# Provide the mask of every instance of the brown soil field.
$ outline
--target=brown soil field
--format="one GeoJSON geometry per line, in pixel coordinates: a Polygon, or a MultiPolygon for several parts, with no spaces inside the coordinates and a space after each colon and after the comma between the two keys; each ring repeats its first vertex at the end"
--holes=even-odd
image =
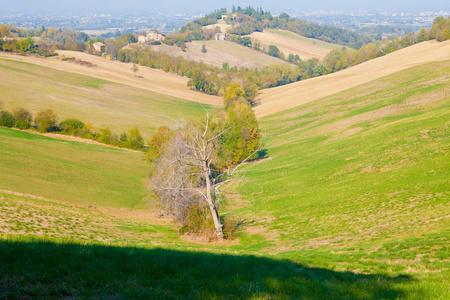
{"type": "Polygon", "coordinates": [[[183,99],[212,105],[221,106],[223,101],[221,97],[208,95],[191,90],[187,86],[188,78],[165,72],[161,70],[152,69],[147,67],[140,66],[136,78],[131,69],[132,63],[123,63],[118,61],[114,61],[86,53],[71,51],[58,51],[59,56],[50,58],[41,58],[30,56],[21,56],[9,54],[4,52],[0,53],[0,57],[31,63],[64,71],[95,77],[113,82],[140,88],[183,99]],[[96,67],[89,67],[61,60],[62,56],[71,57],[93,64],[96,67]]]}
{"type": "Polygon", "coordinates": [[[265,30],[262,32],[255,32],[247,36],[253,39],[251,40],[256,40],[267,50],[270,45],[275,45],[287,57],[290,53],[299,55],[302,60],[305,60],[313,58],[317,58],[321,60],[330,52],[332,48],[342,48],[342,45],[335,45],[323,42],[318,40],[306,38],[285,30],[276,30],[277,34],[271,31],[265,30]]]}
{"type": "Polygon", "coordinates": [[[214,29],[215,27],[219,27],[221,30],[221,32],[226,33],[228,29],[229,29],[233,26],[229,24],[226,24],[226,22],[222,20],[218,20],[218,23],[216,24],[208,25],[203,27],[203,28],[210,29],[214,29]]]}
{"type": "Polygon", "coordinates": [[[239,68],[247,68],[251,69],[256,68],[260,68],[276,64],[281,64],[286,63],[279,59],[232,42],[224,41],[208,40],[210,41],[202,41],[186,43],[186,52],[183,52],[178,46],[169,46],[164,44],[151,46],[153,50],[166,52],[168,54],[174,56],[180,56],[187,60],[191,60],[219,67],[222,67],[223,63],[228,63],[230,67],[235,66],[239,68]],[[202,45],[205,44],[207,51],[206,53],[201,52],[202,45]]]}
{"type": "Polygon", "coordinates": [[[304,104],[345,90],[374,80],[414,66],[437,61],[450,60],[450,40],[443,42],[438,42],[434,40],[420,43],[379,58],[371,60],[361,64],[339,72],[287,85],[269,89],[262,90],[256,99],[257,105],[253,108],[258,118],[271,115],[289,109],[299,106],[304,104]]]}

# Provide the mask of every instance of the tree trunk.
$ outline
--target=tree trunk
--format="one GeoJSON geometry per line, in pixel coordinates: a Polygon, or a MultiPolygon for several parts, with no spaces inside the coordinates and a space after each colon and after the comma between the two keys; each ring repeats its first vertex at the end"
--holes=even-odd
{"type": "Polygon", "coordinates": [[[215,204],[215,199],[212,199],[211,194],[211,188],[214,188],[211,183],[211,181],[206,163],[205,164],[204,169],[205,173],[206,187],[206,193],[207,201],[209,205],[213,218],[216,231],[217,235],[221,238],[223,238],[223,226],[220,222],[220,221],[216,205],[215,204]]]}

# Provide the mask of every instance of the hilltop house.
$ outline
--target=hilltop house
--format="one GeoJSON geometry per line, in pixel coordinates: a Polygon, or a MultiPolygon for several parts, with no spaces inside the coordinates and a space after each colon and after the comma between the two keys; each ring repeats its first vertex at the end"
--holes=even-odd
{"type": "Polygon", "coordinates": [[[215,36],[215,40],[219,40],[224,41],[226,38],[226,33],[216,33],[215,36]]]}
{"type": "Polygon", "coordinates": [[[104,53],[106,48],[105,44],[104,44],[101,42],[97,42],[93,44],[94,51],[101,53],[104,53]]]}
{"type": "Polygon", "coordinates": [[[165,35],[157,32],[156,30],[152,30],[144,36],[145,35],[140,35],[138,38],[138,42],[140,43],[144,43],[150,41],[161,41],[165,40],[165,35]]]}
{"type": "Polygon", "coordinates": [[[236,19],[237,15],[237,13],[231,13],[229,14],[224,14],[221,16],[224,21],[236,19]]]}

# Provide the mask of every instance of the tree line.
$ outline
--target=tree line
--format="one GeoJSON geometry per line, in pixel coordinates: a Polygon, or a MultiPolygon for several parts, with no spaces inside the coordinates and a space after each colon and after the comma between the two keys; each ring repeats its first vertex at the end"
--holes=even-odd
{"type": "Polygon", "coordinates": [[[39,132],[46,133],[50,132],[93,140],[102,143],[129,149],[145,151],[144,140],[138,128],[136,127],[131,128],[128,132],[124,132],[119,135],[112,133],[109,128],[96,129],[89,123],[84,123],[76,118],[71,118],[58,122],[58,116],[52,109],[39,110],[34,118],[30,111],[21,107],[14,108],[12,111],[4,110],[0,102],[0,126],[25,130],[35,130],[39,132]]]}

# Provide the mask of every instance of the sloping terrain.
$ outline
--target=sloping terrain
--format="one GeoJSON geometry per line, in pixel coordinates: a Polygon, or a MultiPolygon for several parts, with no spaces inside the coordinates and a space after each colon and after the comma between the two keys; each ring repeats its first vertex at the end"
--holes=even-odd
{"type": "Polygon", "coordinates": [[[339,72],[279,87],[262,90],[255,100],[259,103],[254,109],[256,114],[259,118],[277,113],[339,92],[402,70],[425,63],[450,59],[450,40],[445,42],[429,41],[420,43],[379,58],[371,60],[361,64],[339,72]]]}
{"type": "Polygon", "coordinates": [[[227,244],[199,244],[178,238],[172,226],[154,221],[143,222],[141,210],[143,187],[138,187],[146,177],[137,153],[52,139],[9,129],[0,129],[0,157],[1,171],[0,188],[68,202],[64,206],[40,199],[0,192],[0,212],[8,211],[0,229],[0,296],[20,298],[29,297],[58,297],[137,298],[148,294],[161,298],[208,298],[405,299],[448,299],[450,222],[449,213],[450,144],[449,133],[450,61],[417,66],[262,119],[261,128],[268,137],[267,159],[246,165],[249,182],[237,188],[242,198],[227,200],[221,212],[239,218],[244,227],[238,241],[227,244]],[[68,205],[78,203],[112,208],[109,217],[106,211],[68,205]],[[121,218],[118,204],[137,213],[121,218]]]}
{"type": "Polygon", "coordinates": [[[247,36],[257,41],[261,44],[261,48],[268,49],[269,45],[275,45],[286,57],[290,54],[297,54],[303,60],[314,58],[321,60],[333,49],[340,48],[344,46],[328,43],[314,39],[306,38],[286,30],[265,30],[262,32],[255,32],[247,36]]]}
{"type": "Polygon", "coordinates": [[[223,63],[228,63],[230,67],[235,66],[239,68],[248,68],[252,69],[265,67],[271,65],[282,64],[286,62],[279,59],[235,43],[227,41],[222,41],[211,40],[207,41],[199,41],[191,42],[186,44],[186,52],[183,52],[178,46],[158,45],[151,46],[153,50],[165,52],[173,56],[180,56],[187,60],[191,60],[204,63],[222,68],[223,63]],[[203,43],[208,51],[204,53],[201,51],[203,43]]]}
{"type": "MultiPolygon", "coordinates": [[[[0,99],[5,105],[6,109],[10,110],[18,106],[31,110],[34,114],[41,109],[53,109],[61,120],[68,118],[77,118],[86,123],[91,123],[95,128],[108,127],[114,132],[118,134],[131,128],[137,126],[147,139],[159,126],[170,123],[164,115],[175,118],[179,116],[190,117],[200,117],[203,113],[203,109],[198,103],[153,92],[148,90],[120,84],[93,77],[66,72],[33,64],[21,62],[11,59],[14,56],[7,56],[7,59],[0,58],[0,99]]],[[[35,59],[31,61],[46,62],[42,59],[35,59]]],[[[71,65],[65,61],[64,64],[71,65]]]]}
{"type": "Polygon", "coordinates": [[[27,56],[17,56],[4,53],[0,53],[0,58],[4,58],[14,60],[31,63],[63,71],[75,73],[94,77],[113,82],[143,89],[177,98],[213,105],[222,105],[222,99],[217,96],[213,96],[193,91],[186,86],[189,78],[167,73],[163,71],[140,66],[136,76],[134,76],[131,63],[125,63],[110,60],[100,57],[81,52],[69,51],[58,51],[59,56],[45,59],[27,56]],[[68,57],[72,57],[78,60],[91,63],[95,67],[89,67],[61,60],[63,56],[68,57]]]}
{"type": "Polygon", "coordinates": [[[253,166],[248,176],[255,184],[240,188],[247,205],[240,209],[242,218],[253,221],[250,232],[263,236],[259,246],[280,253],[279,257],[294,258],[303,261],[319,262],[337,270],[349,270],[361,273],[378,273],[411,276],[415,284],[404,286],[410,295],[405,298],[435,298],[444,299],[449,296],[448,283],[450,276],[450,205],[450,60],[417,66],[269,117],[260,119],[260,126],[267,136],[269,158],[253,166]]]}

